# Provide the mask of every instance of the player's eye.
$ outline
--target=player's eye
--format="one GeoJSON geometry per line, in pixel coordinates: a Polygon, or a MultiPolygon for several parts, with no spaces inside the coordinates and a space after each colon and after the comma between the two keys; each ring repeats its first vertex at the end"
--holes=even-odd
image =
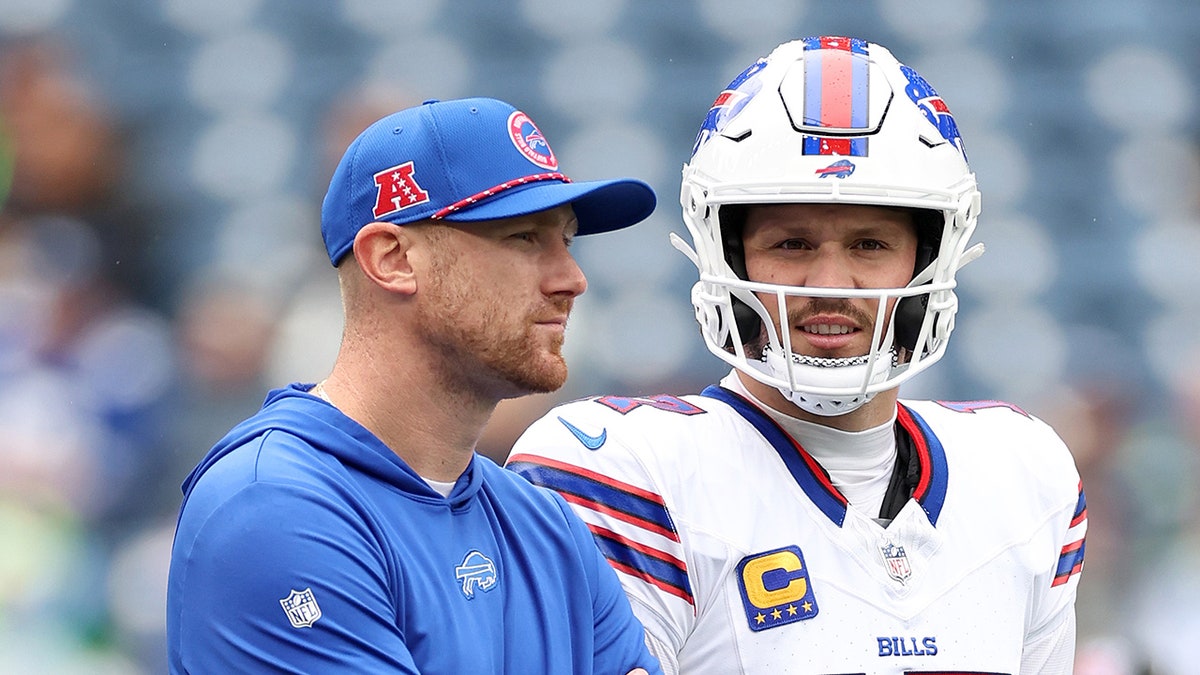
{"type": "Polygon", "coordinates": [[[810,248],[805,240],[793,238],[781,241],[775,246],[778,248],[788,250],[801,250],[810,248]]]}

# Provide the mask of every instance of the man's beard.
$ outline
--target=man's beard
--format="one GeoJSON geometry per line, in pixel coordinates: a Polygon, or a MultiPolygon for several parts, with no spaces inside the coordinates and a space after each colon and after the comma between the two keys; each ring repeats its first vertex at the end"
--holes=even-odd
{"type": "Polygon", "coordinates": [[[540,346],[546,343],[546,338],[533,335],[538,329],[529,324],[519,337],[511,335],[494,337],[476,351],[476,356],[484,367],[490,369],[498,378],[510,383],[517,391],[512,395],[522,395],[528,393],[547,393],[555,391],[562,387],[567,377],[568,369],[562,353],[563,335],[551,336],[547,347],[540,346]]]}
{"type": "Polygon", "coordinates": [[[457,277],[452,269],[444,269],[442,274],[434,275],[435,281],[425,286],[426,297],[420,319],[425,336],[443,355],[445,372],[468,387],[500,388],[495,392],[504,399],[531,393],[548,393],[560,389],[567,378],[567,366],[562,354],[563,335],[546,337],[534,323],[539,316],[567,314],[573,303],[571,299],[559,298],[548,300],[541,312],[503,302],[480,300],[476,294],[476,282],[457,277]]]}

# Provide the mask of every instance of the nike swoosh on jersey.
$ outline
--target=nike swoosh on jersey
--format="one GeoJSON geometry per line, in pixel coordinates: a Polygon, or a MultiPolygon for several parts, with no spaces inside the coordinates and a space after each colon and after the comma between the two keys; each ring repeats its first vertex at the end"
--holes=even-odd
{"type": "Polygon", "coordinates": [[[560,416],[556,418],[586,447],[591,450],[597,450],[606,442],[607,436],[607,432],[606,428],[602,428],[599,435],[589,435],[560,416]]]}

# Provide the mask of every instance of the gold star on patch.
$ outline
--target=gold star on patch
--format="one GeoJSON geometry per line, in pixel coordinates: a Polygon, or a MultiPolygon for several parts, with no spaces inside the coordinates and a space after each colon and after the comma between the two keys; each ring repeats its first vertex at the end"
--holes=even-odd
{"type": "Polygon", "coordinates": [[[808,613],[812,611],[812,605],[810,602],[806,601],[801,605],[806,613],[808,613]]]}
{"type": "Polygon", "coordinates": [[[755,618],[757,623],[761,624],[765,622],[765,617],[762,613],[758,613],[755,618]]]}
{"type": "Polygon", "coordinates": [[[782,612],[777,608],[776,608],[771,612],[771,615],[775,620],[779,620],[782,616],[782,612]]]}
{"type": "Polygon", "coordinates": [[[789,605],[787,609],[789,616],[794,616],[797,614],[797,610],[795,606],[796,605],[789,605]]]}

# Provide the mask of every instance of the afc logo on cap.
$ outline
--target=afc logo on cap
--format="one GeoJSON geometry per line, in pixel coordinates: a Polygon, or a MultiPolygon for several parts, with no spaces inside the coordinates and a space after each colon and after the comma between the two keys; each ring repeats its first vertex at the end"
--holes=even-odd
{"type": "Polygon", "coordinates": [[[419,186],[413,177],[415,170],[413,160],[408,162],[389,168],[374,174],[374,181],[377,187],[377,198],[373,213],[376,219],[416,205],[429,202],[429,193],[419,186]]]}

